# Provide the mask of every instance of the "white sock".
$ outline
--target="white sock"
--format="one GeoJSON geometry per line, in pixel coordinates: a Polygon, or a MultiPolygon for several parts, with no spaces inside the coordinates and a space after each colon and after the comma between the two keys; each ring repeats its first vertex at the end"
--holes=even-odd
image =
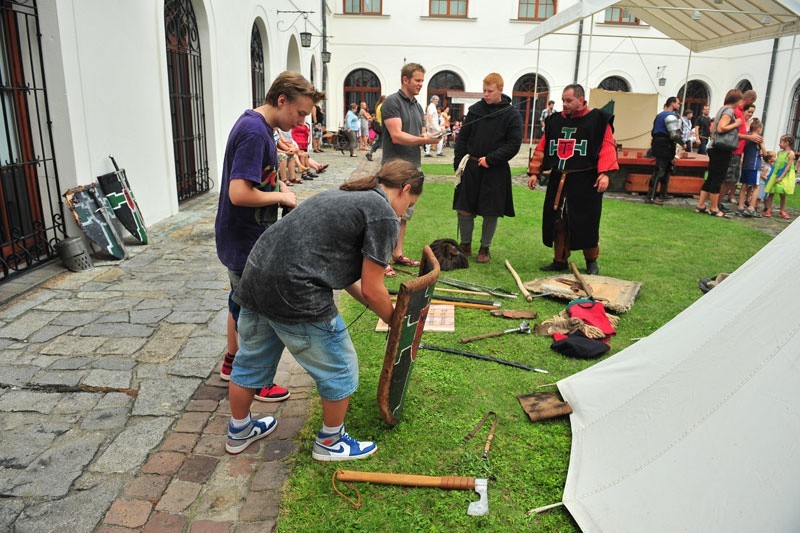
{"type": "Polygon", "coordinates": [[[340,433],[342,429],[344,424],[342,424],[336,427],[329,427],[323,424],[323,426],[321,432],[325,434],[327,434],[340,433]]]}
{"type": "Polygon", "coordinates": [[[246,417],[242,419],[237,419],[231,416],[231,423],[234,429],[238,429],[239,430],[243,429],[248,426],[251,422],[251,416],[249,412],[246,417]]]}

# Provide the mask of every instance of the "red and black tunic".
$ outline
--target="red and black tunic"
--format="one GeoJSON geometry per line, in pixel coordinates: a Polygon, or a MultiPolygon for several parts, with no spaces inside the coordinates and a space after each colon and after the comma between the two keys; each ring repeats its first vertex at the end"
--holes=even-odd
{"type": "Polygon", "coordinates": [[[543,213],[542,235],[544,244],[549,247],[553,246],[554,235],[556,222],[563,217],[566,222],[569,236],[569,249],[580,250],[598,246],[603,193],[598,193],[594,186],[599,173],[617,169],[616,146],[613,136],[613,116],[597,109],[592,109],[580,116],[565,116],[561,113],[555,113],[546,119],[544,134],[537,149],[544,152],[542,170],[552,170],[547,188],[543,213]],[[560,199],[556,205],[556,197],[563,172],[567,173],[560,199]]]}

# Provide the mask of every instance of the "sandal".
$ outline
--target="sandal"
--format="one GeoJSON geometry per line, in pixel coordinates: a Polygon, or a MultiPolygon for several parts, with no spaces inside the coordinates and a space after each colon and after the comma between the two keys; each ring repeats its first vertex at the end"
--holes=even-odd
{"type": "Polygon", "coordinates": [[[730,215],[718,210],[719,211],[709,211],[709,214],[714,217],[718,218],[731,219],[730,215]]]}
{"type": "Polygon", "coordinates": [[[772,211],[770,210],[765,210],[762,217],[769,218],[772,216],[772,211]]]}
{"type": "Polygon", "coordinates": [[[398,274],[396,272],[392,267],[392,266],[387,264],[385,268],[384,275],[386,277],[394,277],[398,274]]]}
{"type": "Polygon", "coordinates": [[[320,165],[317,171],[318,172],[324,172],[329,166],[328,162],[324,164],[320,165]]]}
{"type": "Polygon", "coordinates": [[[786,212],[782,211],[781,210],[780,215],[781,217],[787,220],[789,220],[792,218],[786,212]]]}
{"type": "Polygon", "coordinates": [[[697,207],[695,209],[694,207],[694,211],[699,214],[710,214],[710,212],[707,208],[703,207],[704,208],[697,207]]]}
{"type": "Polygon", "coordinates": [[[407,257],[404,254],[399,256],[393,256],[393,262],[400,265],[412,267],[420,265],[420,262],[407,257]]]}

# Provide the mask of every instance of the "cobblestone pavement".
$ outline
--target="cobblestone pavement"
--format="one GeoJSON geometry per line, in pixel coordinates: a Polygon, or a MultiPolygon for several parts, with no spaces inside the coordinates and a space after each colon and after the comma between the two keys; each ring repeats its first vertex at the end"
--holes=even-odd
{"type": "MultiPolygon", "coordinates": [[[[58,531],[271,531],[276,524],[282,487],[288,472],[286,458],[295,450],[295,437],[306,419],[313,383],[287,352],[283,358],[275,381],[289,388],[293,396],[281,404],[254,404],[254,414],[272,413],[280,420],[275,433],[238,456],[228,456],[223,449],[228,418],[227,385],[217,375],[225,347],[228,277],[216,258],[213,226],[218,195],[211,193],[182,204],[180,213],[150,228],[151,243],[146,246],[129,245],[130,257],[123,261],[96,260],[93,270],[75,273],[54,263],[1,286],[0,298],[0,531],[33,532],[58,531]]],[[[378,168],[363,157],[351,158],[327,150],[314,158],[331,164],[328,172],[293,189],[301,200],[343,182],[345,178],[378,168]]]]}

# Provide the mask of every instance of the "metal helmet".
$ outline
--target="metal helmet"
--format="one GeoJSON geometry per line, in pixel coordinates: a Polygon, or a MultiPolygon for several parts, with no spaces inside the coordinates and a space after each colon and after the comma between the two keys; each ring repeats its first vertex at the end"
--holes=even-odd
{"type": "Polygon", "coordinates": [[[674,113],[669,113],[665,118],[665,125],[671,141],[678,143],[682,142],[682,126],[680,118],[674,113]]]}

